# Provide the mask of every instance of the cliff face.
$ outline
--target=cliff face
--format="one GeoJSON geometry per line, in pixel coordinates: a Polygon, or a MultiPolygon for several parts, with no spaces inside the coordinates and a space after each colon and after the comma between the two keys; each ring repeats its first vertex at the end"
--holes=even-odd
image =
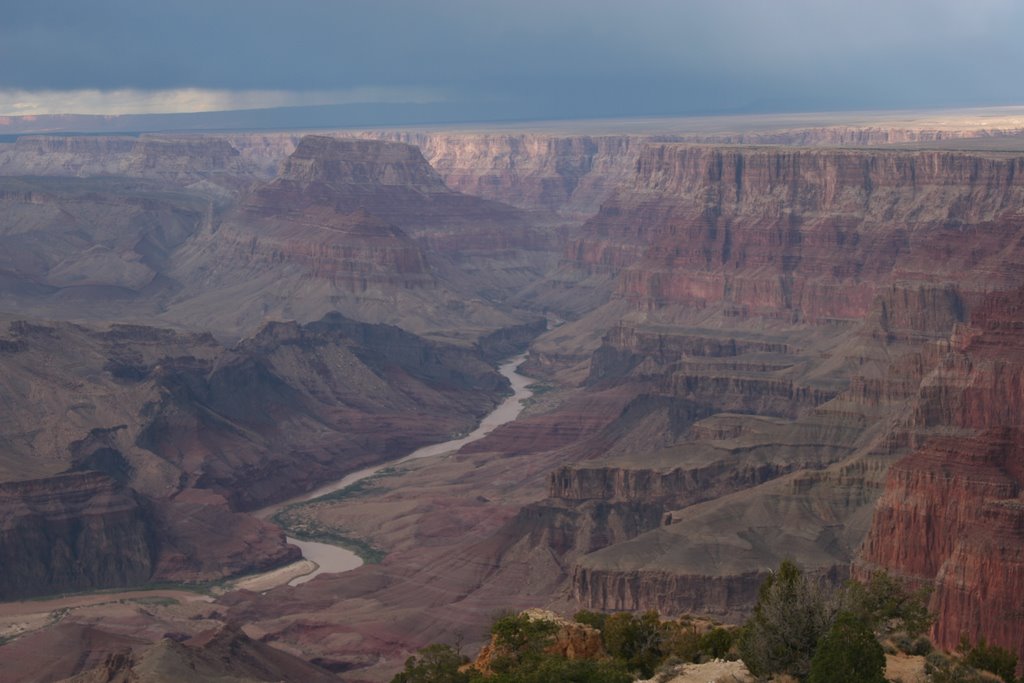
{"type": "Polygon", "coordinates": [[[954,648],[963,634],[975,641],[979,636],[1024,655],[1024,636],[1019,615],[1024,579],[1024,433],[1020,428],[1024,380],[1024,350],[1021,333],[1024,328],[1024,291],[993,293],[975,310],[969,326],[960,326],[949,342],[938,345],[936,364],[921,384],[913,415],[916,450],[891,468],[868,535],[860,554],[859,571],[880,567],[935,588],[931,605],[937,616],[932,636],[945,647],[954,648]]]}
{"type": "Polygon", "coordinates": [[[0,579],[0,599],[9,600],[40,594],[77,591],[142,583],[150,578],[156,553],[151,527],[144,508],[132,492],[119,487],[113,480],[97,472],[88,472],[43,479],[0,484],[0,506],[3,522],[0,532],[0,551],[4,558],[4,570],[0,579]]]}
{"type": "Polygon", "coordinates": [[[586,218],[593,214],[612,191],[633,174],[636,158],[644,137],[624,135],[590,136],[538,134],[400,133],[368,133],[367,136],[398,140],[416,145],[449,187],[460,192],[502,202],[526,209],[550,211],[571,218],[586,218]]]}
{"type": "Polygon", "coordinates": [[[880,288],[899,281],[959,282],[962,289],[981,289],[1011,285],[1017,273],[1005,271],[1006,247],[1023,226],[1018,208],[1024,196],[1020,157],[939,152],[904,152],[767,148],[729,148],[682,145],[649,145],[640,153],[634,183],[609,200],[567,248],[566,257],[588,271],[610,270],[621,273],[617,294],[648,310],[676,303],[690,306],[729,305],[737,315],[764,314],[816,321],[864,318],[880,288]]]}

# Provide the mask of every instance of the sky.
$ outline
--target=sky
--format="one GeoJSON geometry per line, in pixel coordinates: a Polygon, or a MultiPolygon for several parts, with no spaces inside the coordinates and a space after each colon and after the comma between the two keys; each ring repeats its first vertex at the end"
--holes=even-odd
{"type": "Polygon", "coordinates": [[[0,9],[0,116],[73,113],[110,114],[211,111],[294,106],[352,104],[406,105],[410,117],[430,106],[457,113],[464,120],[562,118],[926,108],[1024,104],[1024,3],[1011,0],[168,0],[14,0],[0,9]]]}

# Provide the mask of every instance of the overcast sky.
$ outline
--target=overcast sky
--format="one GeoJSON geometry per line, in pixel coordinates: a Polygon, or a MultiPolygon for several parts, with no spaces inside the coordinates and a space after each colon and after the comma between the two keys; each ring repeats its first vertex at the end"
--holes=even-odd
{"type": "Polygon", "coordinates": [[[1024,104],[1024,2],[1001,0],[438,0],[12,0],[0,10],[0,115],[51,113],[122,113],[191,111],[365,102],[458,104],[470,120],[475,112],[537,118],[947,107],[1024,104]]]}

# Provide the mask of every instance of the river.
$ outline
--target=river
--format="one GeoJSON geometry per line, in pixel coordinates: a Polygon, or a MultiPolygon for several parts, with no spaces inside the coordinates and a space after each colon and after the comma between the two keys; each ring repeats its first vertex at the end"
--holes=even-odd
{"type": "MultiPolygon", "coordinates": [[[[534,380],[517,373],[516,368],[525,360],[525,353],[506,362],[499,367],[499,372],[509,379],[514,393],[482,419],[478,427],[467,436],[421,448],[395,460],[354,472],[339,480],[308,493],[263,509],[255,514],[265,519],[286,506],[296,503],[309,501],[341,489],[377,473],[383,469],[411,460],[435,456],[454,451],[469,443],[480,439],[500,425],[513,421],[523,409],[523,401],[531,396],[532,392],[527,388],[534,380]]],[[[323,573],[338,573],[352,570],[363,564],[361,558],[352,551],[338,546],[288,537],[288,542],[299,547],[304,557],[319,565],[313,572],[292,579],[288,584],[293,586],[306,582],[323,573]]]]}

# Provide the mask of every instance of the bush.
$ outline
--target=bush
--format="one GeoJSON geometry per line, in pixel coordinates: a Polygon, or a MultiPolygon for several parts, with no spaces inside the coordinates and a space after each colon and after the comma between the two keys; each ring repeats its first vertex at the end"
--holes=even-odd
{"type": "Polygon", "coordinates": [[[700,651],[705,655],[712,658],[724,658],[731,648],[734,641],[734,634],[732,630],[720,627],[716,627],[711,630],[700,637],[699,646],[700,651]]]}
{"type": "Polygon", "coordinates": [[[774,674],[787,674],[803,679],[808,675],[812,656],[819,640],[829,628],[834,611],[830,597],[820,585],[807,579],[796,565],[789,561],[784,561],[778,570],[768,577],[761,586],[753,614],[741,631],[738,643],[740,656],[752,674],[761,678],[774,674]]]}
{"type": "Polygon", "coordinates": [[[392,679],[392,683],[468,683],[471,679],[468,673],[459,672],[459,667],[464,663],[462,658],[451,646],[440,644],[432,644],[418,651],[418,657],[411,657],[406,660],[404,670],[398,674],[392,679]]]}
{"type": "Polygon", "coordinates": [[[662,649],[667,659],[674,659],[677,663],[694,662],[699,658],[702,652],[702,636],[698,631],[695,625],[687,621],[667,623],[663,627],[665,634],[662,644],[662,649]]]}
{"type": "Polygon", "coordinates": [[[932,683],[989,683],[982,679],[981,675],[976,671],[962,662],[951,658],[939,652],[933,652],[925,657],[925,672],[928,676],[928,680],[932,683]]]}
{"type": "Polygon", "coordinates": [[[569,660],[556,655],[548,654],[527,665],[523,665],[481,680],[491,683],[630,683],[635,679],[626,670],[622,662],[613,660],[596,661],[588,660],[569,660]]]}
{"type": "Polygon", "coordinates": [[[667,654],[663,648],[672,627],[668,625],[662,625],[658,611],[651,610],[637,617],[628,613],[617,613],[607,618],[602,634],[605,646],[609,654],[623,660],[631,670],[639,671],[645,678],[652,677],[657,666],[667,654]]]}
{"type": "Polygon", "coordinates": [[[884,683],[885,656],[869,625],[861,617],[849,612],[843,612],[838,615],[833,625],[823,637],[817,647],[810,666],[808,683],[884,683]]]}
{"type": "Polygon", "coordinates": [[[964,662],[973,668],[990,672],[1002,678],[1005,683],[1015,683],[1016,679],[1015,674],[1018,659],[1016,655],[1004,648],[994,645],[988,645],[983,637],[973,648],[969,646],[968,642],[965,637],[961,642],[959,650],[965,654],[964,662]]]}
{"type": "Polygon", "coordinates": [[[926,656],[932,652],[933,646],[930,640],[924,636],[920,636],[912,642],[910,649],[906,651],[906,654],[917,656],[926,656]]]}
{"type": "Polygon", "coordinates": [[[843,609],[854,613],[867,623],[876,634],[884,638],[901,631],[911,638],[921,635],[926,631],[932,619],[927,607],[929,592],[927,588],[911,591],[906,588],[902,582],[883,571],[877,571],[872,574],[866,582],[851,581],[847,583],[843,598],[843,609]]]}
{"type": "Polygon", "coordinates": [[[609,618],[607,614],[586,610],[582,610],[574,613],[574,620],[579,623],[595,628],[603,632],[606,621],[609,618]]]}

